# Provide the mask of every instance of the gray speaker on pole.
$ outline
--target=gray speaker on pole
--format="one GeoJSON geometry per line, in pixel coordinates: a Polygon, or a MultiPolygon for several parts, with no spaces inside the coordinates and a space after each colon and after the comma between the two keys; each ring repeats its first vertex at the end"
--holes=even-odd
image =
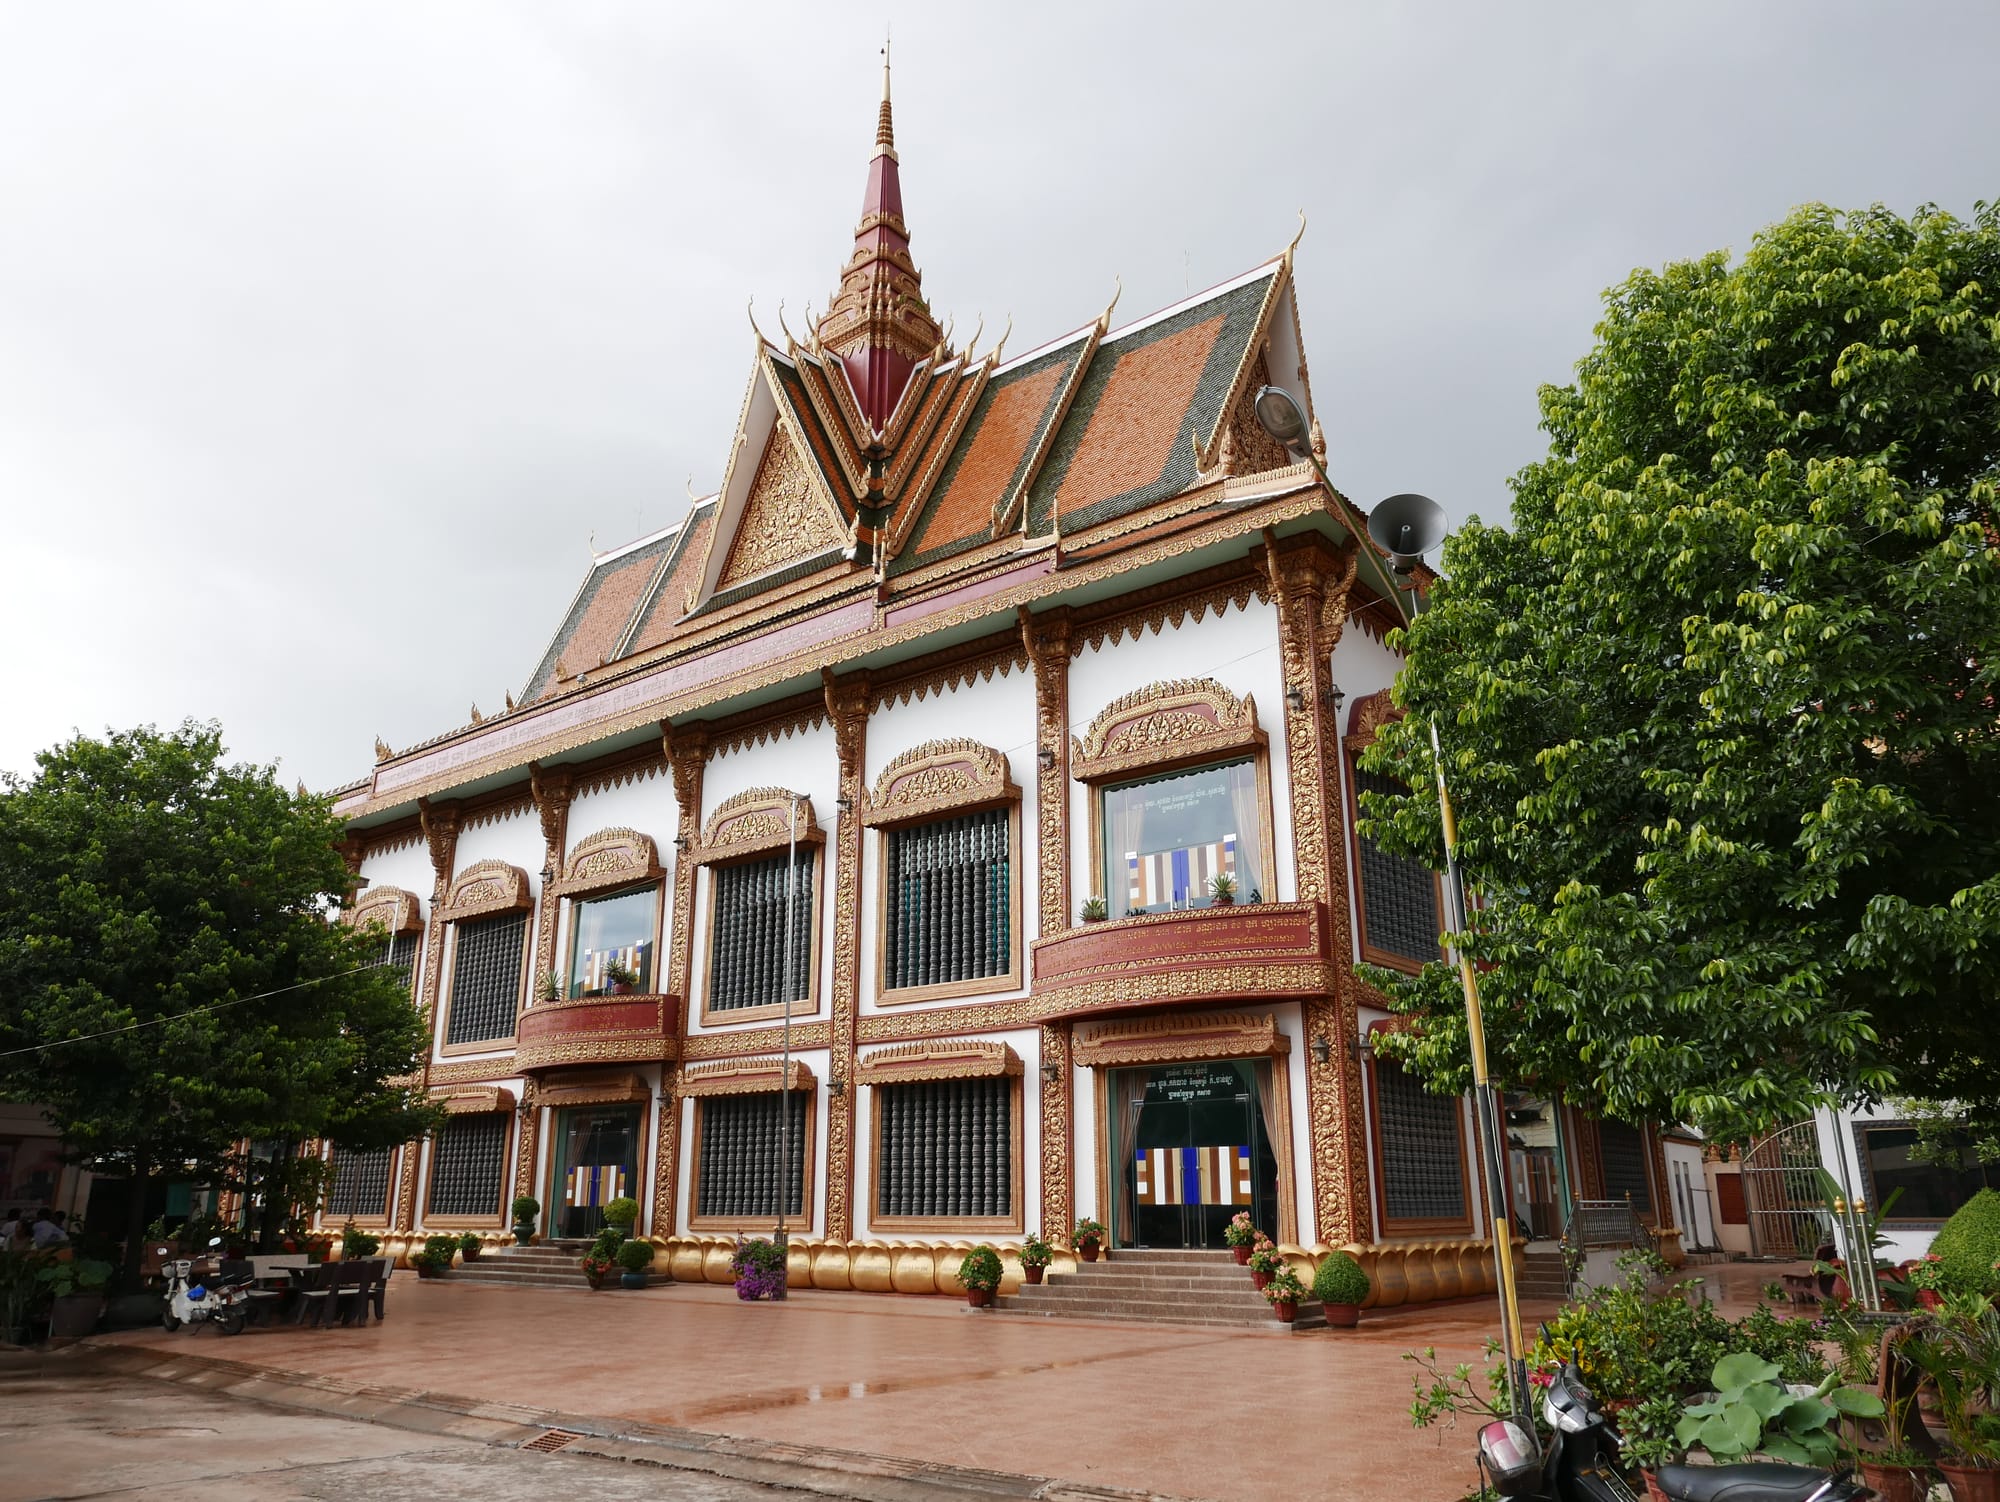
{"type": "Polygon", "coordinates": [[[1444,537],[1446,518],[1442,507],[1428,497],[1414,493],[1403,493],[1386,498],[1374,507],[1368,519],[1368,534],[1391,558],[1392,565],[1398,573],[1407,573],[1422,560],[1423,555],[1438,545],[1444,537]]]}

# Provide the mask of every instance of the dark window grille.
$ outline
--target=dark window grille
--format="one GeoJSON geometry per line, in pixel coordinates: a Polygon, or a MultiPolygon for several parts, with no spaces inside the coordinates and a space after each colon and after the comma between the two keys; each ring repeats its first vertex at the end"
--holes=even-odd
{"type": "Polygon", "coordinates": [[[499,1216],[501,1204],[502,1178],[509,1123],[507,1114],[489,1113],[452,1116],[433,1140],[428,1213],[441,1216],[499,1216]]]}
{"type": "Polygon", "coordinates": [[[1011,967],[1009,814],[1003,807],[892,831],[888,840],[885,987],[890,989],[941,984],[1005,975],[1011,967]]]}
{"type": "MultiPolygon", "coordinates": [[[[787,856],[780,854],[775,858],[716,868],[709,1002],[710,1010],[730,1010],[782,1004],[785,978],[784,947],[787,856]]],[[[800,849],[796,862],[793,912],[792,1001],[803,1001],[810,993],[814,858],[811,849],[800,849]]]]}
{"type": "Polygon", "coordinates": [[[1385,1221],[1462,1221],[1466,1219],[1466,1190],[1460,1141],[1461,1099],[1427,1092],[1418,1078],[1400,1066],[1383,1060],[1376,1064],[1377,1103],[1380,1122],[1385,1221]]]}
{"type": "Polygon", "coordinates": [[[335,1148],[331,1158],[333,1178],[323,1213],[330,1217],[386,1217],[393,1149],[383,1148],[365,1152],[352,1152],[335,1148]]]}
{"type": "Polygon", "coordinates": [[[775,1214],[782,1102],[790,1100],[788,1197],[787,1216],[803,1216],[807,1092],[775,1092],[709,1097],[701,1102],[700,1162],[696,1212],[699,1216],[741,1218],[775,1214]]]}
{"type": "Polygon", "coordinates": [[[921,1082],[875,1088],[873,1104],[881,1119],[877,1173],[878,1214],[885,1217],[997,1217],[1011,1215],[1012,1119],[1012,1082],[1006,1077],[921,1082]]]}
{"type": "Polygon", "coordinates": [[[404,973],[404,984],[415,994],[415,970],[420,944],[420,934],[412,932],[392,936],[385,945],[380,962],[389,966],[401,969],[404,973]]]}
{"type": "MultiPolygon", "coordinates": [[[[1419,962],[1439,959],[1441,927],[1435,873],[1416,860],[1389,854],[1365,836],[1359,836],[1365,944],[1372,950],[1419,962]]],[[[1408,790],[1394,778],[1357,770],[1355,777],[1358,792],[1400,795],[1408,790]]]]}
{"type": "Polygon", "coordinates": [[[1988,1164],[1980,1160],[1975,1139],[1966,1132],[1952,1131],[1943,1138],[1949,1161],[1934,1164],[1919,1156],[1919,1130],[1907,1123],[1856,1123],[1854,1129],[1867,1191],[1866,1203],[1880,1207],[1887,1205],[1891,1194],[1901,1191],[1887,1215],[1895,1221],[1941,1221],[1948,1218],[1976,1193],[2000,1180],[2000,1164],[1988,1164]]]}
{"type": "Polygon", "coordinates": [[[1629,1192],[1632,1205],[1640,1212],[1651,1213],[1653,1204],[1646,1164],[1647,1150],[1643,1135],[1637,1128],[1622,1122],[1607,1120],[1600,1122],[1600,1138],[1603,1156],[1605,1186],[1608,1199],[1624,1199],[1629,1192]]]}
{"type": "Polygon", "coordinates": [[[504,1039],[514,1035],[521,985],[521,964],[527,925],[526,913],[514,913],[457,925],[450,1008],[445,1042],[451,1045],[504,1039]]]}

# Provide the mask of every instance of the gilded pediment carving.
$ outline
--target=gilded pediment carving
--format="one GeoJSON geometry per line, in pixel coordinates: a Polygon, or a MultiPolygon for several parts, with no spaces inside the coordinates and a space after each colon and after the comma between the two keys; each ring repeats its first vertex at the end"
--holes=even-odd
{"type": "Polygon", "coordinates": [[[1099,1067],[1217,1059],[1284,1056],[1290,1050],[1290,1039],[1279,1029],[1273,1014],[1175,1013],[1079,1025],[1073,1043],[1073,1057],[1080,1067],[1099,1067]]]}
{"type": "Polygon", "coordinates": [[[716,588],[725,590],[790,563],[845,543],[845,532],[835,506],[784,422],[774,425],[745,502],[716,588]]]}
{"type": "Polygon", "coordinates": [[[823,841],[825,833],[818,827],[810,797],[798,796],[796,826],[791,823],[792,792],[772,786],[745,790],[720,803],[705,825],[699,858],[705,862],[728,860],[787,846],[795,826],[799,843],[823,841]]]}
{"type": "Polygon", "coordinates": [[[659,879],[664,875],[654,838],[629,828],[619,827],[599,831],[576,843],[564,864],[562,877],[552,890],[552,895],[573,896],[659,879]]]}
{"type": "Polygon", "coordinates": [[[1390,689],[1386,688],[1358,699],[1351,710],[1346,738],[1347,750],[1357,753],[1372,745],[1382,726],[1401,718],[1404,712],[1394,705],[1390,689]]]}
{"type": "Polygon", "coordinates": [[[476,863],[454,877],[438,913],[447,921],[456,922],[497,913],[529,910],[533,905],[533,896],[527,873],[520,868],[496,859],[476,863]]]}
{"type": "Polygon", "coordinates": [[[419,897],[405,890],[391,886],[365,889],[346,916],[346,921],[358,931],[377,925],[393,937],[419,932],[423,927],[419,897]]]}
{"type": "Polygon", "coordinates": [[[815,1087],[815,1076],[803,1061],[792,1059],[788,1067],[780,1057],[746,1057],[688,1066],[683,1072],[678,1089],[681,1095],[691,1097],[809,1090],[815,1087]]]}
{"type": "Polygon", "coordinates": [[[883,768],[868,796],[863,818],[870,825],[896,823],[930,817],[950,809],[1019,799],[1019,790],[1011,781],[1007,759],[1002,752],[967,738],[929,741],[900,755],[883,768]]]}
{"type": "Polygon", "coordinates": [[[857,1060],[855,1077],[861,1085],[879,1085],[928,1080],[1021,1075],[1023,1062],[1007,1044],[982,1040],[941,1039],[921,1041],[877,1049],[857,1060]]]}
{"type": "Polygon", "coordinates": [[[1262,745],[1266,739],[1258,724],[1253,696],[1239,697],[1213,678],[1159,681],[1119,697],[1096,716],[1083,736],[1073,742],[1074,775],[1081,781],[1094,781],[1161,764],[1178,762],[1262,745]]]}

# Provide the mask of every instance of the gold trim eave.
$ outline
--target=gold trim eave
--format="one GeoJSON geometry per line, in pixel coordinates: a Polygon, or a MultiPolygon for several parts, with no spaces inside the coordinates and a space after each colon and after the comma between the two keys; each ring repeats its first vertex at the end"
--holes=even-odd
{"type": "MultiPolygon", "coordinates": [[[[664,719],[675,719],[837,666],[852,657],[854,644],[865,637],[871,654],[953,630],[974,620],[1013,613],[1018,607],[1057,598],[1107,578],[1134,572],[1172,558],[1250,537],[1297,520],[1320,517],[1347,531],[1343,517],[1321,499],[1323,493],[1317,485],[1281,493],[1265,503],[1230,508],[1228,530],[1192,530],[1098,559],[1080,561],[1058,573],[1036,576],[959,606],[892,627],[883,625],[879,608],[869,622],[757,669],[719,677],[687,691],[652,696],[610,715],[540,737],[527,736],[506,749],[451,768],[448,772],[414,781],[379,799],[372,793],[360,803],[335,812],[349,822],[386,813],[481,778],[520,768],[531,760],[551,758],[664,719]]],[[[578,698],[599,698],[630,687],[632,681],[674,660],[663,657],[630,664],[605,683],[594,684],[578,698]]],[[[542,706],[494,720],[470,733],[476,737],[522,731],[521,717],[542,706]]],[[[399,766],[394,758],[375,767],[370,779],[399,766]]],[[[428,755],[457,737],[447,737],[413,756],[428,755]]]]}

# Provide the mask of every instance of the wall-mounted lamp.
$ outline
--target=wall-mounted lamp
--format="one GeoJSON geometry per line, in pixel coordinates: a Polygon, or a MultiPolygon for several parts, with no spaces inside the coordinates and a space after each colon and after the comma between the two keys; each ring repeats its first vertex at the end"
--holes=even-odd
{"type": "Polygon", "coordinates": [[[1063,1074],[1063,1066],[1058,1062],[1051,1060],[1045,1060],[1041,1066],[1041,1077],[1044,1084],[1052,1085],[1060,1082],[1063,1074]]]}
{"type": "Polygon", "coordinates": [[[1056,756],[1054,750],[1043,748],[1037,752],[1037,762],[1040,769],[1045,772],[1052,771],[1056,764],[1056,756]]]}
{"type": "Polygon", "coordinates": [[[677,852],[685,853],[690,848],[690,841],[687,836],[681,835],[674,838],[673,843],[677,852]]]}
{"type": "Polygon", "coordinates": [[[1337,683],[1332,686],[1330,695],[1333,708],[1337,714],[1341,706],[1347,696],[1345,691],[1337,683]]]}
{"type": "Polygon", "coordinates": [[[1316,1063],[1324,1065],[1330,1061],[1331,1050],[1328,1041],[1324,1035],[1316,1034],[1311,1039],[1310,1046],[1316,1063]]]}
{"type": "Polygon", "coordinates": [[[828,1091],[830,1095],[837,1096],[844,1095],[847,1087],[845,1077],[838,1075],[829,1076],[828,1085],[828,1091]]]}
{"type": "Polygon", "coordinates": [[[351,881],[352,889],[357,893],[368,888],[372,884],[369,878],[356,876],[351,881]]]}
{"type": "Polygon", "coordinates": [[[837,810],[843,815],[853,813],[853,804],[851,799],[845,796],[836,798],[835,802],[837,810]]]}
{"type": "Polygon", "coordinates": [[[1302,689],[1295,686],[1287,689],[1285,697],[1288,705],[1293,711],[1303,711],[1306,706],[1306,697],[1302,689]]]}
{"type": "Polygon", "coordinates": [[[546,887],[553,882],[555,874],[552,863],[544,866],[540,872],[541,883],[546,887]]]}

